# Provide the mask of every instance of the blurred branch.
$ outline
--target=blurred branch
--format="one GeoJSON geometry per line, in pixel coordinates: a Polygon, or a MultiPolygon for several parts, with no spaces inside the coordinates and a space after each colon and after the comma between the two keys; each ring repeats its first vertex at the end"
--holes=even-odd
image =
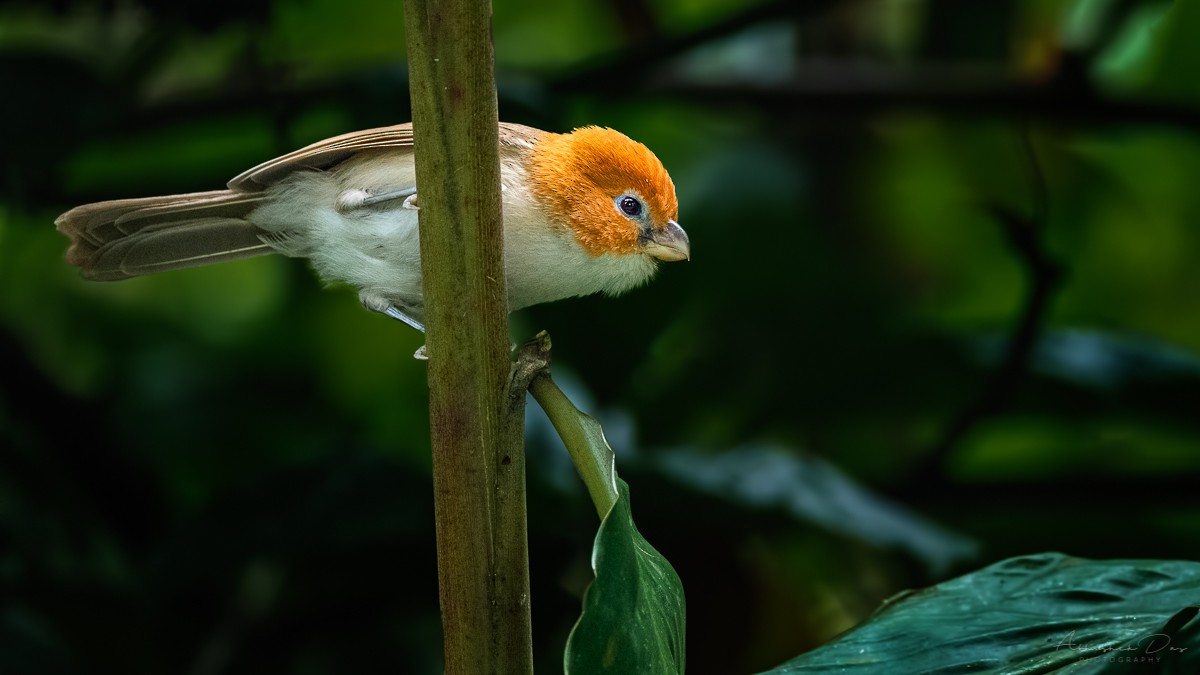
{"type": "MultiPolygon", "coordinates": [[[[805,66],[802,73],[786,83],[692,83],[673,78],[658,79],[639,89],[637,77],[610,78],[595,70],[579,75],[580,83],[569,78],[550,84],[548,88],[567,87],[616,98],[659,96],[700,103],[710,107],[733,106],[750,107],[793,116],[828,116],[863,115],[900,108],[926,108],[950,114],[1008,116],[1024,119],[1050,119],[1097,124],[1149,123],[1200,129],[1200,109],[1181,105],[1105,97],[1074,76],[1064,76],[1040,83],[1016,78],[996,70],[967,67],[921,66],[902,69],[828,65],[805,66]]],[[[215,117],[263,112],[267,102],[261,94],[248,89],[214,97],[179,99],[122,114],[109,133],[129,133],[215,117]]],[[[304,89],[275,92],[268,103],[288,109],[377,98],[380,84],[398,88],[408,83],[401,72],[389,68],[364,71],[350,81],[312,85],[304,89]]],[[[398,94],[394,102],[404,106],[408,99],[398,94]]],[[[646,67],[637,65],[634,72],[641,73],[646,67]]]]}
{"type": "Polygon", "coordinates": [[[1043,332],[1048,306],[1062,276],[1062,269],[1046,252],[1040,240],[1048,218],[1048,189],[1028,129],[1023,129],[1019,136],[1030,184],[1032,207],[1028,217],[1000,205],[988,206],[1002,229],[1012,250],[1024,266],[1028,281],[1025,303],[1000,363],[977,398],[953,419],[940,442],[916,467],[916,476],[936,475],[941,472],[947,459],[959,444],[979,422],[1002,412],[1011,404],[1027,374],[1034,350],[1043,332]]]}
{"type": "Polygon", "coordinates": [[[748,107],[795,118],[798,114],[839,118],[906,108],[927,108],[940,113],[1061,120],[1093,124],[1119,124],[1134,123],[1167,124],[1200,130],[1200,110],[1173,104],[1111,98],[1100,95],[1088,84],[1081,85],[1073,76],[1038,83],[988,71],[927,66],[901,69],[827,66],[806,66],[802,74],[785,83],[695,83],[666,79],[632,91],[622,89],[622,82],[596,83],[592,90],[609,97],[654,95],[713,106],[748,107]]]}
{"type": "MultiPolygon", "coordinates": [[[[1057,120],[1083,124],[1162,124],[1200,130],[1200,110],[1180,105],[1103,97],[1071,77],[1040,84],[1020,80],[989,70],[922,67],[907,70],[833,67],[806,67],[802,75],[782,84],[700,84],[664,79],[638,89],[637,78],[609,77],[597,70],[550,85],[551,89],[564,86],[617,98],[651,95],[699,103],[707,107],[748,107],[793,120],[801,116],[839,119],[907,108],[923,108],[950,115],[1010,116],[1024,119],[1057,120]]],[[[351,106],[348,102],[371,100],[401,113],[395,119],[402,117],[409,100],[400,94],[380,101],[379,91],[401,90],[408,82],[395,68],[366,70],[350,82],[318,84],[304,89],[273,92],[269,99],[248,89],[211,97],[184,98],[144,108],[117,112],[114,123],[93,131],[90,137],[138,133],[201,120],[251,114],[274,116],[274,110],[301,110],[318,104],[351,106]]],[[[113,195],[63,194],[53,181],[28,187],[39,202],[62,203],[88,198],[107,198],[113,195]]]]}

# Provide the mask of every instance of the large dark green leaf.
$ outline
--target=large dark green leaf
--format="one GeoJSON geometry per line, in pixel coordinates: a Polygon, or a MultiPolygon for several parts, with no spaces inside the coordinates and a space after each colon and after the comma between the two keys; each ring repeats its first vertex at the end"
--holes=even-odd
{"type": "Polygon", "coordinates": [[[685,597],[680,579],[666,559],[653,548],[637,530],[631,516],[628,485],[618,478],[619,499],[603,520],[595,542],[593,560],[596,578],[586,591],[583,614],[569,637],[564,661],[566,672],[572,674],[611,673],[649,675],[685,672],[685,597]]]}
{"type": "Polygon", "coordinates": [[[1195,618],[1200,607],[1200,563],[1175,561],[1092,561],[1049,553],[1010,559],[928,589],[902,594],[887,602],[871,620],[830,643],[790,661],[769,673],[924,674],[977,672],[994,673],[1122,673],[1127,672],[1200,673],[1200,635],[1195,618]]]}

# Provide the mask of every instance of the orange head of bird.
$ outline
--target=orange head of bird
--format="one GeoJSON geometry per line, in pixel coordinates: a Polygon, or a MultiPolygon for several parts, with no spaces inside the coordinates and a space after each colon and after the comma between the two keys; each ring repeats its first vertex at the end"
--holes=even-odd
{"type": "Polygon", "coordinates": [[[645,146],[612,129],[589,126],[564,134],[548,134],[535,145],[529,166],[532,191],[555,222],[565,223],[585,251],[592,256],[641,254],[668,262],[690,258],[689,239],[677,222],[678,208],[674,185],[658,158],[645,146]]]}

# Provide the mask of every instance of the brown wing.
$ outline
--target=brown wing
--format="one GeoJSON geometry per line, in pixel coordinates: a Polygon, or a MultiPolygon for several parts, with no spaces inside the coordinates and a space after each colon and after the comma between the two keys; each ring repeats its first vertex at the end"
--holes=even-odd
{"type": "MultiPolygon", "coordinates": [[[[413,145],[412,123],[397,125],[353,132],[323,140],[256,166],[238,175],[228,182],[227,187],[234,192],[258,192],[273,184],[294,171],[304,169],[326,169],[348,158],[356,152],[372,149],[411,149],[413,145]]],[[[543,132],[534,128],[518,124],[500,123],[500,143],[502,147],[530,147],[543,132]]]]}
{"type": "Polygon", "coordinates": [[[277,182],[291,172],[302,169],[324,169],[343,161],[355,153],[367,149],[412,148],[412,131],[410,123],[392,126],[366,130],[345,134],[318,142],[256,166],[238,175],[228,182],[227,187],[234,192],[258,192],[277,182]]]}

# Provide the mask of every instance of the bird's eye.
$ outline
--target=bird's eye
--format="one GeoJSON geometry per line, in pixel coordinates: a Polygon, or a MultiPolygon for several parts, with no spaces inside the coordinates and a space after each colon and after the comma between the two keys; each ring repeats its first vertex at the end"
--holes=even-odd
{"type": "Polygon", "coordinates": [[[623,213],[631,217],[635,217],[641,214],[642,210],[642,205],[640,201],[633,197],[629,196],[625,196],[619,200],[619,207],[623,213]]]}

